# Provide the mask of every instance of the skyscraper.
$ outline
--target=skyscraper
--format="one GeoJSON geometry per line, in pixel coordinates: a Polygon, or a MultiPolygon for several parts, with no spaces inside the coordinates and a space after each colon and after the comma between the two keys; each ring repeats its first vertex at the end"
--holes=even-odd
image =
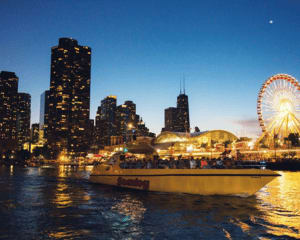
{"type": "Polygon", "coordinates": [[[177,107],[170,107],[166,109],[165,110],[165,126],[162,130],[162,131],[183,132],[190,132],[189,112],[188,97],[185,93],[185,90],[183,94],[180,90],[180,94],[177,98],[177,107]]]}
{"type": "Polygon", "coordinates": [[[32,124],[31,131],[31,143],[35,143],[34,144],[39,142],[39,136],[40,128],[38,123],[34,123],[36,124],[32,124]]]}
{"type": "Polygon", "coordinates": [[[31,98],[30,94],[26,93],[18,93],[18,106],[16,123],[17,125],[17,130],[18,148],[19,150],[23,149],[23,144],[30,141],[30,125],[31,105],[31,98]]]}
{"type": "MultiPolygon", "coordinates": [[[[122,136],[123,143],[125,140],[126,142],[127,128],[127,127],[130,121],[130,110],[126,104],[121,104],[123,105],[119,105],[116,110],[116,127],[117,131],[116,132],[118,136],[122,136]]],[[[133,122],[132,121],[131,126],[133,126],[133,122]]]]}
{"type": "Polygon", "coordinates": [[[136,104],[132,101],[125,101],[125,103],[117,106],[117,100],[116,96],[109,96],[101,101],[101,106],[98,107],[96,118],[96,144],[101,148],[105,146],[112,145],[121,144],[133,140],[138,136],[155,136],[155,134],[149,132],[149,129],[145,125],[145,124],[136,113],[136,104]]]}
{"type": "Polygon", "coordinates": [[[105,146],[110,145],[111,141],[110,140],[111,136],[115,136],[116,134],[116,108],[117,100],[116,96],[114,96],[110,95],[101,101],[101,106],[98,107],[98,109],[96,119],[96,134],[97,144],[102,147],[105,146]]]}
{"type": "Polygon", "coordinates": [[[0,150],[5,151],[9,149],[15,149],[17,145],[17,127],[16,123],[17,117],[17,103],[18,95],[17,97],[18,87],[18,78],[14,72],[2,71],[0,73],[0,133],[0,150]]]}
{"type": "Polygon", "coordinates": [[[31,96],[26,93],[18,93],[18,78],[14,72],[1,71],[0,74],[0,140],[0,149],[1,151],[22,149],[24,143],[29,141],[30,137],[30,120],[31,96]]]}
{"type": "Polygon", "coordinates": [[[166,109],[165,110],[165,129],[164,127],[162,131],[174,131],[174,132],[178,131],[178,109],[174,107],[170,107],[166,109]]]}
{"type": "Polygon", "coordinates": [[[137,119],[136,110],[136,104],[132,101],[126,100],[128,101],[125,101],[124,105],[126,105],[128,109],[128,122],[134,124],[135,128],[137,125],[137,123],[139,119],[137,119]]]}
{"type": "Polygon", "coordinates": [[[49,119],[49,103],[50,91],[48,90],[41,94],[40,103],[40,118],[39,127],[40,129],[43,133],[43,138],[47,139],[47,135],[49,119]]]}
{"type": "Polygon", "coordinates": [[[128,100],[124,102],[124,104],[118,106],[116,110],[116,117],[117,135],[122,137],[123,141],[127,141],[130,136],[128,135],[133,135],[133,134],[137,129],[138,117],[136,114],[136,104],[131,101],[128,100]]]}
{"type": "Polygon", "coordinates": [[[177,98],[177,102],[178,120],[178,132],[190,132],[189,112],[188,100],[188,96],[184,93],[181,93],[177,98]]]}
{"type": "Polygon", "coordinates": [[[52,47],[51,56],[51,74],[49,96],[49,112],[47,138],[51,148],[53,155],[63,150],[68,152],[72,156],[77,156],[84,155],[88,147],[88,137],[87,130],[89,126],[90,98],[91,57],[91,48],[84,46],[80,46],[76,40],[71,38],[60,38],[58,46],[52,47]]]}

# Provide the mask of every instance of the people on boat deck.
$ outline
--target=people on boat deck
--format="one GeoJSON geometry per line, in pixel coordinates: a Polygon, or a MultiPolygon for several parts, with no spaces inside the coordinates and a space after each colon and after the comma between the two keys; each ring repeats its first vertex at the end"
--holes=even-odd
{"type": "Polygon", "coordinates": [[[120,167],[126,169],[198,169],[215,168],[219,169],[226,168],[234,168],[237,162],[230,158],[226,158],[222,159],[220,158],[216,159],[198,158],[194,159],[193,157],[185,158],[180,155],[177,159],[171,157],[168,159],[162,159],[158,157],[160,156],[155,156],[151,159],[145,159],[147,158],[139,159],[132,157],[125,157],[125,155],[120,155],[120,167]]]}
{"type": "Polygon", "coordinates": [[[193,157],[191,157],[190,162],[190,168],[192,169],[196,168],[196,162],[193,157]]]}

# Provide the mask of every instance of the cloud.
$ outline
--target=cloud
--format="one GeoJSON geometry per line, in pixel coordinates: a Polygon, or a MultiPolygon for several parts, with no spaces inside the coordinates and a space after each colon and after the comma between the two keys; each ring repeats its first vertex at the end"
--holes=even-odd
{"type": "Polygon", "coordinates": [[[261,130],[259,124],[258,119],[252,118],[248,119],[244,119],[234,120],[233,121],[234,124],[239,126],[240,130],[239,131],[239,135],[242,136],[246,136],[254,138],[258,137],[261,133],[261,130]]]}
{"type": "Polygon", "coordinates": [[[255,127],[257,128],[259,126],[258,119],[243,119],[241,120],[235,120],[234,123],[239,125],[243,127],[251,127],[251,128],[255,127]]]}

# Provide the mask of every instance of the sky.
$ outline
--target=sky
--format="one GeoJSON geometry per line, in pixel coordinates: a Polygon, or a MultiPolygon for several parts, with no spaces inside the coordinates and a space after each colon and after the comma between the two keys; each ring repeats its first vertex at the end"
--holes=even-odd
{"type": "Polygon", "coordinates": [[[150,131],[159,134],[164,124],[164,109],[176,105],[176,99],[180,90],[180,81],[185,75],[186,93],[189,97],[189,104],[191,128],[198,126],[201,131],[219,129],[227,130],[239,136],[254,136],[260,133],[256,110],[257,95],[262,84],[270,77],[278,73],[287,73],[300,80],[300,0],[212,0],[208,1],[174,0],[150,0],[146,1],[134,0],[55,0],[48,1],[39,0],[0,0],[0,71],[14,71],[19,78],[19,92],[27,92],[32,96],[31,123],[39,122],[40,96],[50,86],[50,69],[51,47],[57,46],[59,37],[71,37],[77,40],[80,45],[92,47],[91,86],[91,105],[90,118],[94,119],[101,100],[109,95],[117,95],[119,105],[126,100],[135,101],[137,108],[137,113],[142,117],[150,131]]]}

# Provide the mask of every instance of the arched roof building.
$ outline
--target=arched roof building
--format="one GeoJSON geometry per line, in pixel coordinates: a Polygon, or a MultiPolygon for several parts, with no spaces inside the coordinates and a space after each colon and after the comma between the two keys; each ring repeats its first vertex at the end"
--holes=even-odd
{"type": "Polygon", "coordinates": [[[193,133],[171,132],[166,131],[161,133],[155,140],[154,147],[160,156],[181,155],[191,154],[194,156],[200,155],[212,148],[217,152],[223,152],[226,146],[230,143],[234,143],[238,138],[234,134],[227,131],[221,130],[211,130],[213,131],[197,132],[193,133]]]}
{"type": "Polygon", "coordinates": [[[223,143],[227,141],[233,142],[237,140],[238,139],[234,134],[224,130],[210,130],[212,131],[198,132],[193,133],[171,132],[163,132],[159,135],[158,136],[155,141],[156,144],[167,143],[175,143],[179,142],[184,143],[189,143],[198,144],[200,145],[204,143],[209,145],[212,143],[210,142],[219,143],[223,143]]]}

